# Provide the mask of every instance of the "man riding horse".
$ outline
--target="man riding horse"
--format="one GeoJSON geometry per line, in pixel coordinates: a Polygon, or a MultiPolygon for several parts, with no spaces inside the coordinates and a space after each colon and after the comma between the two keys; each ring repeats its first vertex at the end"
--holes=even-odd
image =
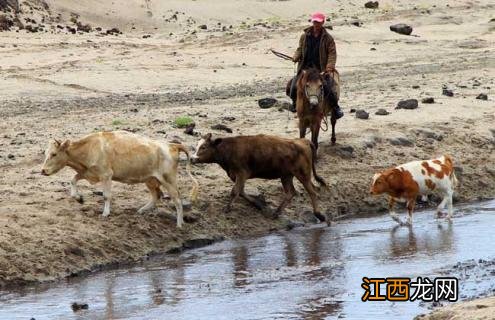
{"type": "Polygon", "coordinates": [[[289,92],[289,95],[293,103],[293,109],[296,110],[297,88],[297,82],[302,74],[302,70],[313,68],[317,69],[321,72],[325,72],[324,93],[335,113],[336,119],[340,118],[344,115],[338,103],[338,93],[336,92],[335,83],[330,77],[336,72],[335,67],[337,55],[335,43],[332,37],[323,26],[325,19],[325,14],[317,12],[311,15],[312,26],[305,29],[304,32],[300,38],[299,45],[293,57],[293,61],[298,63],[297,74],[292,80],[289,92]]]}

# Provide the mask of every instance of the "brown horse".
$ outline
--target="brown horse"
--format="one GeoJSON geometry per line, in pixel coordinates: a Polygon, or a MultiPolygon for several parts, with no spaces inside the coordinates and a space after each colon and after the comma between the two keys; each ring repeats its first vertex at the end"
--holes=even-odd
{"type": "Polygon", "coordinates": [[[317,149],[318,147],[318,137],[323,119],[330,113],[331,117],[332,133],[331,141],[333,145],[336,142],[335,131],[336,118],[334,110],[331,105],[332,101],[330,94],[337,95],[334,99],[338,99],[338,86],[336,82],[338,82],[338,74],[334,75],[337,80],[330,76],[322,74],[316,69],[303,70],[297,84],[297,92],[296,109],[299,120],[299,124],[300,138],[304,138],[309,127],[311,131],[311,140],[317,149]],[[337,86],[337,90],[333,89],[337,86]],[[326,91],[323,87],[326,86],[326,91]]]}

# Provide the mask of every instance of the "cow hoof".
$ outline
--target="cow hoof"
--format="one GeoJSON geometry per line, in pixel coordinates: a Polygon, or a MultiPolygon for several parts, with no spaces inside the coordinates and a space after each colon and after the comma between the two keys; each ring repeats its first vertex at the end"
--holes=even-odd
{"type": "Polygon", "coordinates": [[[83,204],[84,202],[84,198],[81,196],[79,196],[75,198],[78,203],[83,204]]]}
{"type": "Polygon", "coordinates": [[[230,213],[232,211],[232,207],[229,205],[227,205],[224,209],[224,213],[230,213]]]}
{"type": "Polygon", "coordinates": [[[102,215],[103,218],[105,218],[109,216],[109,212],[103,212],[102,215]]]}
{"type": "Polygon", "coordinates": [[[315,217],[316,217],[322,222],[326,221],[327,220],[325,216],[319,212],[314,212],[315,217]]]}

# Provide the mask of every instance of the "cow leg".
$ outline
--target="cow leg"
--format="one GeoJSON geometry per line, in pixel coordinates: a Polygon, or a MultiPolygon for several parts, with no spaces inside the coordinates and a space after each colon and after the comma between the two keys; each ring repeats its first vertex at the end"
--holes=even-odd
{"type": "Polygon", "coordinates": [[[402,224],[402,222],[396,213],[394,209],[395,203],[396,202],[395,198],[391,197],[389,199],[389,204],[388,202],[389,208],[389,213],[392,219],[396,222],[400,224],[402,224]]]}
{"type": "Polygon", "coordinates": [[[281,180],[284,189],[285,195],[284,193],[284,198],[283,200],[275,212],[276,216],[279,216],[290,202],[294,196],[296,192],[296,191],[293,184],[293,176],[288,176],[290,177],[282,177],[281,180]]]}
{"type": "Polygon", "coordinates": [[[415,205],[415,198],[414,198],[407,200],[408,217],[406,225],[412,226],[412,216],[415,205]]]}
{"type": "Polygon", "coordinates": [[[447,207],[448,205],[448,214],[447,218],[448,220],[452,220],[453,214],[453,193],[451,192],[450,191],[447,197],[448,197],[447,207]]]}
{"type": "Polygon", "coordinates": [[[440,218],[442,215],[442,211],[445,207],[448,201],[448,195],[444,195],[444,196],[441,202],[437,207],[437,218],[440,218]]]}
{"type": "Polygon", "coordinates": [[[309,195],[312,203],[313,209],[313,214],[321,221],[326,221],[327,219],[326,218],[319,210],[317,198],[317,195],[314,189],[314,187],[311,181],[311,174],[306,174],[308,175],[302,175],[296,176],[298,180],[302,183],[305,189],[309,195]]]}
{"type": "Polygon", "coordinates": [[[238,199],[239,196],[243,191],[246,179],[246,177],[242,174],[237,174],[235,178],[235,182],[234,186],[231,191],[230,196],[230,198],[227,206],[225,210],[226,212],[230,212],[232,209],[232,205],[234,201],[238,199]]]}
{"type": "Polygon", "coordinates": [[[82,195],[80,194],[79,193],[77,189],[77,182],[82,179],[82,178],[81,174],[77,173],[73,178],[70,183],[71,183],[70,188],[70,193],[71,197],[75,199],[77,201],[82,204],[84,201],[82,195]]]}
{"type": "Polygon", "coordinates": [[[181,201],[177,186],[176,179],[174,178],[168,177],[164,175],[164,180],[160,181],[167,191],[170,197],[174,203],[176,209],[177,219],[177,228],[181,228],[184,222],[183,217],[183,210],[182,201],[181,201]]]}
{"type": "Polygon", "coordinates": [[[112,196],[112,192],[111,187],[112,187],[112,183],[111,179],[105,179],[103,182],[103,190],[104,204],[104,208],[102,216],[107,217],[110,213],[110,205],[112,196]]]}
{"type": "Polygon", "coordinates": [[[157,201],[161,198],[161,194],[160,185],[156,182],[152,180],[147,180],[146,185],[150,192],[151,196],[151,200],[145,205],[139,209],[138,210],[138,214],[141,214],[147,211],[156,207],[156,205],[157,201]]]}
{"type": "Polygon", "coordinates": [[[335,127],[336,125],[337,120],[334,114],[334,111],[332,111],[331,120],[332,132],[331,139],[332,145],[335,145],[336,141],[335,127]]]}

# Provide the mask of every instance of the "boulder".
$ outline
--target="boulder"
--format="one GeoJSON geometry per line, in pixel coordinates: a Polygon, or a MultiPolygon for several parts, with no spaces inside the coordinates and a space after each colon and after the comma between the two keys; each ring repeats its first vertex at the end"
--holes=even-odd
{"type": "Polygon", "coordinates": [[[396,108],[394,109],[405,109],[410,110],[418,108],[418,100],[414,99],[406,99],[408,100],[403,100],[399,101],[396,108]]]}
{"type": "Polygon", "coordinates": [[[414,146],[414,142],[409,139],[405,137],[396,137],[388,139],[389,143],[395,146],[403,146],[410,147],[414,146]]]}
{"type": "Polygon", "coordinates": [[[443,88],[442,92],[442,96],[443,95],[450,97],[453,97],[454,95],[453,91],[449,89],[443,88]]]}
{"type": "Polygon", "coordinates": [[[426,97],[428,98],[423,98],[422,101],[423,104],[431,104],[435,103],[434,98],[432,97],[426,97]]]}
{"type": "Polygon", "coordinates": [[[263,109],[271,108],[273,106],[277,103],[277,99],[273,98],[261,98],[263,99],[259,99],[258,102],[259,107],[263,109]]]}
{"type": "Polygon", "coordinates": [[[488,98],[487,94],[481,93],[475,98],[481,100],[486,100],[484,101],[488,100],[488,98]]]}
{"type": "Polygon", "coordinates": [[[386,116],[384,115],[388,115],[391,113],[386,110],[382,108],[381,108],[379,109],[375,112],[375,115],[386,116]]]}
{"type": "Polygon", "coordinates": [[[232,129],[222,124],[219,124],[211,126],[211,129],[215,130],[219,130],[229,132],[227,133],[232,133],[233,131],[232,129]]]}
{"type": "Polygon", "coordinates": [[[398,24],[397,24],[390,26],[390,30],[397,33],[405,35],[409,35],[412,33],[413,29],[412,27],[406,24],[400,23],[398,24]]]}
{"type": "Polygon", "coordinates": [[[364,8],[373,9],[377,9],[379,6],[379,2],[377,1],[370,1],[366,2],[364,6],[366,7],[364,8]]]}
{"type": "Polygon", "coordinates": [[[355,115],[356,117],[356,118],[365,120],[368,119],[369,119],[369,113],[364,110],[357,110],[355,115]]]}

